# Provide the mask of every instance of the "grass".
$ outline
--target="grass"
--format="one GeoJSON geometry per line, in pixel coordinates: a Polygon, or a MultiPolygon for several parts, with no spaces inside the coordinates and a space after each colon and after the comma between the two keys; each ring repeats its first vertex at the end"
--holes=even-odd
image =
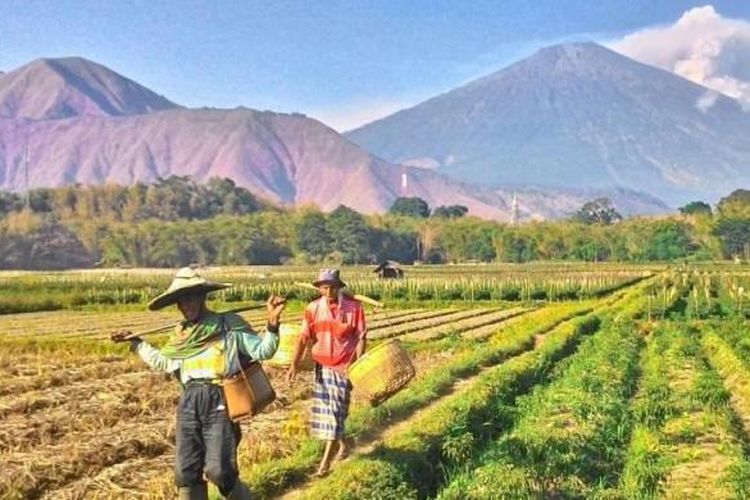
{"type": "Polygon", "coordinates": [[[609,320],[600,332],[586,340],[571,359],[567,369],[548,385],[543,386],[518,402],[518,421],[512,431],[495,442],[478,458],[480,467],[457,474],[439,497],[444,499],[502,497],[522,498],[537,497],[588,497],[604,486],[614,484],[622,459],[622,445],[627,435],[628,404],[637,376],[641,338],[631,323],[614,324],[609,320]]]}

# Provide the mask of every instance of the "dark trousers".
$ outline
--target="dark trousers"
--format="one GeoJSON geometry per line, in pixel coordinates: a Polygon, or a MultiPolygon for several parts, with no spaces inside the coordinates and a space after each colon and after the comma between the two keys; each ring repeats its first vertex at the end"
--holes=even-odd
{"type": "Polygon", "coordinates": [[[213,384],[189,383],[181,395],[177,412],[175,476],[177,487],[186,487],[197,486],[204,482],[203,475],[216,485],[225,497],[233,490],[238,477],[237,456],[236,451],[241,439],[240,427],[228,418],[221,388],[213,384]]]}

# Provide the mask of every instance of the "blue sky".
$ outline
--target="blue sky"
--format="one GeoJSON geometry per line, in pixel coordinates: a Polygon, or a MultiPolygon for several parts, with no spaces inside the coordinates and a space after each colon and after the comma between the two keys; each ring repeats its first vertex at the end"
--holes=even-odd
{"type": "MultiPolygon", "coordinates": [[[[450,1],[231,1],[78,1],[0,0],[0,70],[10,70],[39,57],[82,56],[108,66],[182,105],[225,107],[243,106],[287,112],[296,111],[318,117],[340,130],[425,99],[500,68],[544,45],[571,40],[611,41],[647,27],[674,23],[687,9],[708,3],[670,0],[567,1],[563,0],[450,1]]],[[[709,2],[722,17],[750,19],[750,1],[735,0],[709,2]]]]}

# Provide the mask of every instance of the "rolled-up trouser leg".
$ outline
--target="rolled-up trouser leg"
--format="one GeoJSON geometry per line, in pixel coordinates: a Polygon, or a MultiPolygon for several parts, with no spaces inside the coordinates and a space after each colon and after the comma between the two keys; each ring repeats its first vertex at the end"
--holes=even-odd
{"type": "Polygon", "coordinates": [[[246,485],[241,481],[237,480],[233,489],[231,493],[227,497],[228,500],[252,500],[252,497],[250,491],[246,485]]]}
{"type": "Polygon", "coordinates": [[[216,388],[211,394],[212,410],[205,421],[203,428],[203,437],[206,449],[205,462],[205,471],[207,478],[217,486],[223,496],[228,496],[233,490],[238,478],[238,471],[236,451],[241,439],[241,434],[239,424],[234,423],[228,418],[220,388],[216,388]]]}
{"type": "Polygon", "coordinates": [[[207,485],[204,481],[200,486],[182,487],[179,488],[179,500],[208,500],[207,485]]]}
{"type": "Polygon", "coordinates": [[[181,488],[205,485],[203,477],[205,447],[204,443],[200,411],[202,401],[201,388],[188,386],[181,395],[178,406],[177,415],[176,442],[175,479],[177,486],[181,488]]]}

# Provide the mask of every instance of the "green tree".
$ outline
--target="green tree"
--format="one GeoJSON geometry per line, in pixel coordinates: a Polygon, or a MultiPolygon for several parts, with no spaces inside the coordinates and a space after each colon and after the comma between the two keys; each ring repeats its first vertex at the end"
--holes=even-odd
{"type": "Polygon", "coordinates": [[[206,199],[207,211],[205,216],[210,217],[221,213],[231,215],[243,215],[259,211],[264,207],[251,192],[244,188],[238,187],[231,179],[225,178],[210,178],[204,190],[206,199]]]}
{"type": "Polygon", "coordinates": [[[607,261],[610,255],[609,248],[604,244],[592,238],[583,237],[573,246],[569,255],[572,259],[593,262],[598,262],[607,261]]]}
{"type": "Polygon", "coordinates": [[[712,210],[710,205],[702,201],[694,201],[685,205],[678,210],[684,215],[712,215],[712,210]]]}
{"type": "Polygon", "coordinates": [[[438,218],[444,218],[449,219],[460,218],[464,216],[468,213],[468,208],[462,205],[451,205],[447,206],[440,206],[434,209],[432,216],[438,218]]]}
{"type": "Polygon", "coordinates": [[[536,245],[534,240],[528,236],[516,231],[505,231],[500,238],[500,250],[498,253],[501,260],[507,262],[514,262],[518,263],[530,261],[536,259],[536,245]]]}
{"type": "Polygon", "coordinates": [[[692,241],[688,225],[674,220],[666,220],[655,225],[651,229],[647,244],[643,250],[643,255],[646,260],[666,261],[685,257],[697,249],[697,245],[692,241]]]}
{"type": "Polygon", "coordinates": [[[746,218],[750,219],[750,190],[739,189],[734,191],[729,195],[721,199],[717,205],[717,210],[723,217],[734,218],[746,218]]]}
{"type": "Polygon", "coordinates": [[[325,215],[317,211],[306,211],[295,225],[294,238],[295,247],[317,261],[321,260],[333,251],[333,239],[329,231],[325,215]]]}
{"type": "Polygon", "coordinates": [[[746,260],[750,255],[750,219],[742,218],[722,218],[715,227],[713,233],[721,240],[724,258],[732,258],[738,256],[744,256],[746,260]]]}
{"type": "Polygon", "coordinates": [[[187,222],[176,222],[152,221],[146,224],[149,233],[153,235],[153,243],[150,253],[146,257],[146,261],[151,265],[161,267],[182,267],[188,265],[196,260],[196,253],[191,240],[184,236],[189,232],[191,224],[187,222]]]}
{"type": "Polygon", "coordinates": [[[567,256],[568,241],[574,233],[571,228],[572,224],[566,221],[556,221],[540,223],[536,222],[524,225],[529,232],[533,230],[536,243],[537,258],[547,260],[558,260],[563,259],[567,256]]]}
{"type": "Polygon", "coordinates": [[[394,202],[390,208],[388,213],[399,215],[411,216],[412,217],[427,218],[430,214],[430,210],[429,206],[425,201],[418,197],[399,197],[394,202]]]}
{"type": "Polygon", "coordinates": [[[217,217],[189,224],[189,228],[183,236],[190,240],[195,255],[193,261],[203,265],[211,264],[217,262],[217,258],[218,248],[224,235],[219,233],[216,227],[220,218],[217,217]]]}
{"type": "Polygon", "coordinates": [[[123,206],[122,220],[129,222],[133,222],[141,220],[147,216],[146,201],[146,196],[148,189],[144,184],[137,183],[126,189],[125,200],[123,206]]]}
{"type": "Polygon", "coordinates": [[[170,215],[158,218],[168,220],[175,220],[181,218],[192,218],[194,208],[196,204],[194,199],[195,184],[189,176],[178,176],[174,175],[164,179],[160,179],[158,183],[151,188],[161,191],[160,202],[158,207],[160,212],[170,215]]]}
{"type": "Polygon", "coordinates": [[[291,242],[286,221],[287,216],[273,211],[259,213],[244,217],[247,222],[246,227],[246,234],[251,244],[246,249],[245,256],[248,264],[261,265],[272,265],[279,264],[292,255],[291,242]]]}
{"type": "Polygon", "coordinates": [[[443,251],[447,260],[457,262],[472,260],[487,262],[494,260],[496,256],[496,251],[493,244],[493,238],[498,226],[494,223],[473,218],[454,221],[444,221],[437,242],[439,246],[443,251]]]}
{"type": "Polygon", "coordinates": [[[370,247],[370,230],[362,215],[348,207],[341,205],[328,215],[326,226],[331,237],[333,250],[340,253],[344,264],[365,263],[371,261],[373,256],[370,247]]]}
{"type": "Polygon", "coordinates": [[[371,228],[371,247],[377,261],[390,260],[394,260],[403,263],[410,263],[417,259],[417,235],[414,233],[389,230],[378,228],[371,228]]]}
{"type": "Polygon", "coordinates": [[[9,213],[21,210],[23,206],[23,200],[19,195],[15,193],[5,192],[0,191],[0,219],[5,218],[9,213]]]}
{"type": "Polygon", "coordinates": [[[587,202],[578,210],[574,216],[575,219],[585,224],[611,225],[622,220],[622,217],[615,209],[608,198],[599,198],[592,201],[587,202]]]}
{"type": "Polygon", "coordinates": [[[29,203],[31,210],[36,213],[49,213],[53,212],[54,206],[52,198],[52,190],[47,188],[38,188],[32,190],[28,193],[29,203]]]}

